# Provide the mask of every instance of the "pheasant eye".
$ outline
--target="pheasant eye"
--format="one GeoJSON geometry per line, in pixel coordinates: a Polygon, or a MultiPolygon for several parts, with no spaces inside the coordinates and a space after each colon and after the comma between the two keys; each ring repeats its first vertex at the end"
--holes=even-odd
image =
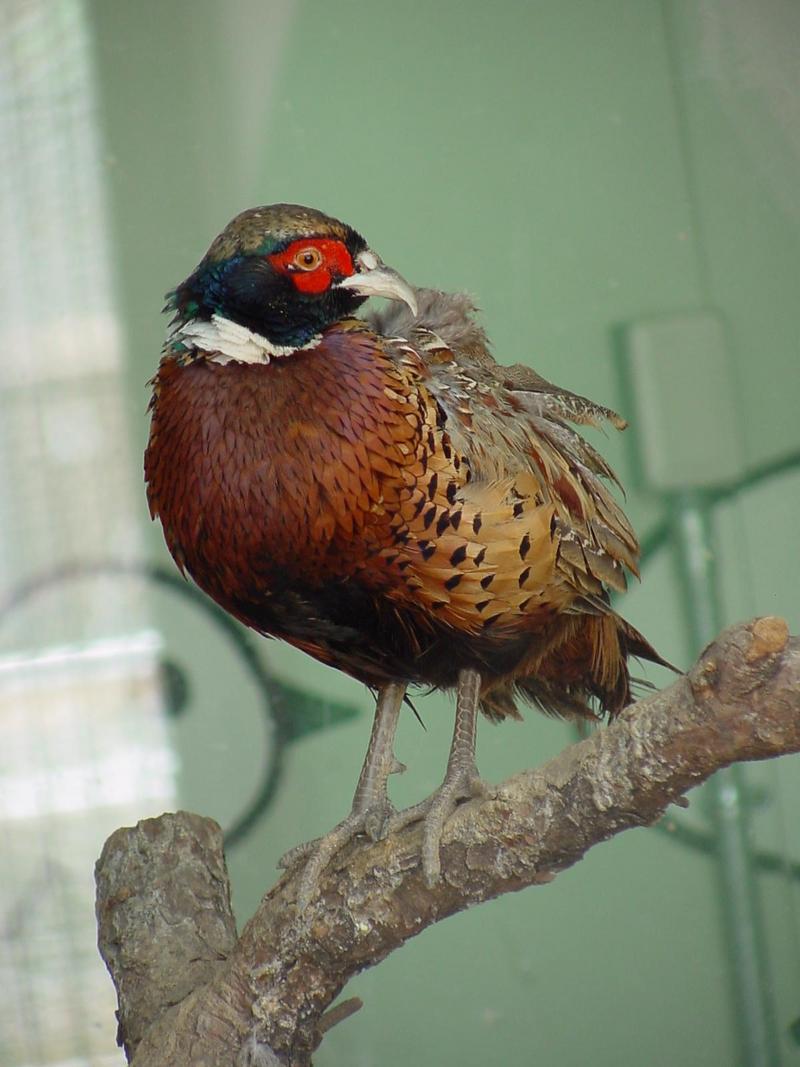
{"type": "Polygon", "coordinates": [[[323,263],[323,256],[320,250],[312,246],[301,249],[296,253],[291,262],[291,266],[302,271],[311,271],[316,269],[323,263]]]}

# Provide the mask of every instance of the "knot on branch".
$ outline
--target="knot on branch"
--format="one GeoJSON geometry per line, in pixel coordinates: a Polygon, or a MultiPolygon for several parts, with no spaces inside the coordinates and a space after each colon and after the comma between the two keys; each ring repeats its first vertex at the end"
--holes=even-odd
{"type": "Polygon", "coordinates": [[[783,618],[768,616],[754,619],[750,623],[729,629],[703,651],[697,663],[690,671],[688,677],[695,699],[701,702],[723,694],[727,703],[745,699],[769,678],[773,670],[778,668],[789,641],[788,625],[783,618]]]}

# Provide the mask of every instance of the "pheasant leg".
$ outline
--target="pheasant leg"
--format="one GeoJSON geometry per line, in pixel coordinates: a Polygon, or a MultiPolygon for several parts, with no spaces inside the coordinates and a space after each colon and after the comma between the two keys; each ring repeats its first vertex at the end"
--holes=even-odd
{"type": "Polygon", "coordinates": [[[406,684],[393,682],[382,687],[379,692],[370,740],[355,792],[350,814],[323,837],[296,847],[284,854],[278,865],[288,869],[303,859],[307,861],[298,887],[297,904],[302,911],[316,892],[321,874],[336,853],[357,834],[364,833],[373,840],[377,840],[383,833],[388,821],[394,810],[388,798],[387,781],[389,774],[400,772],[406,769],[394,756],[393,744],[406,684]]]}
{"type": "Polygon", "coordinates": [[[426,883],[430,888],[438,882],[440,875],[440,843],[444,825],[460,801],[491,795],[491,787],[480,778],[475,761],[476,730],[481,681],[479,671],[465,668],[459,673],[455,724],[445,777],[441,786],[426,800],[394,815],[389,819],[386,832],[391,833],[415,821],[423,819],[422,867],[426,883]]]}

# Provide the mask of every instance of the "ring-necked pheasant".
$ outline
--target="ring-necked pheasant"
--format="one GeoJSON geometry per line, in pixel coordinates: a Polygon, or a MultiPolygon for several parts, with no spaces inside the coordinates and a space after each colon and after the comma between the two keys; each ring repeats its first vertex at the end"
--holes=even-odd
{"type": "Polygon", "coordinates": [[[438,878],[440,831],[457,802],[484,790],[473,757],[477,711],[495,720],[518,716],[515,696],[562,716],[616,715],[630,700],[629,655],[663,662],[645,638],[610,608],[607,589],[623,590],[626,569],[636,574],[638,547],[634,532],[604,482],[615,477],[603,458],[568,424],[625,423],[613,411],[549,383],[527,367],[496,365],[467,297],[411,287],[382,262],[355,230],[315,210],[284,204],[244,211],[226,227],[193,273],[167,297],[174,318],[154,383],[151,433],[145,461],[149,501],[177,565],[226,610],[262,634],[278,637],[364,682],[378,693],[374,728],[349,817],[301,854],[308,857],[298,900],[308,901],[325,864],[356,833],[377,834],[424,817],[423,868],[429,883],[438,878]],[[408,684],[457,689],[456,725],[445,779],[431,799],[397,814],[387,798],[387,776],[398,768],[392,740],[408,684]],[[398,302],[373,317],[353,317],[369,295],[398,302]]]}

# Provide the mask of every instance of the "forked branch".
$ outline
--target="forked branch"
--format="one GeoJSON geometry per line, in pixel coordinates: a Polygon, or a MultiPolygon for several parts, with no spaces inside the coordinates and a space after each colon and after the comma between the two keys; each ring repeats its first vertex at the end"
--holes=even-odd
{"type": "Polygon", "coordinates": [[[688,675],[625,711],[616,722],[569,748],[537,770],[525,771],[502,783],[494,797],[464,804],[447,824],[442,843],[442,881],[432,889],[425,886],[419,865],[420,833],[415,826],[376,844],[358,840],[345,849],[322,878],[320,895],[300,914],[295,905],[297,874],[284,875],[268,893],[237,941],[218,831],[212,822],[179,812],[114,833],[107,843],[97,866],[99,942],[120,996],[120,1032],[135,1067],[228,1067],[233,1064],[305,1067],[327,1028],[354,1008],[328,1010],[348,980],[436,921],[476,903],[551,879],[580,859],[589,848],[626,829],[654,822],[689,789],[732,762],[765,759],[800,750],[800,638],[790,638],[783,619],[763,618],[728,629],[701,656],[688,675]]]}

